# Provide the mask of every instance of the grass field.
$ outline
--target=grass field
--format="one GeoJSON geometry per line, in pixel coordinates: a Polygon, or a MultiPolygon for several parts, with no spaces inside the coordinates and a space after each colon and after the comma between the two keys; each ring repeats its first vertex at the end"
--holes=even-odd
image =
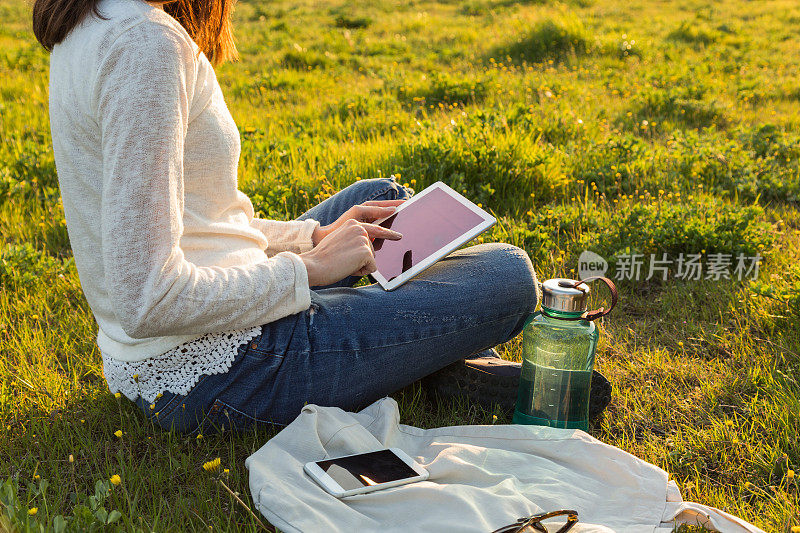
{"type": "MultiPolygon", "coordinates": [[[[612,405],[591,434],[669,471],[686,498],[725,509],[771,532],[800,529],[800,333],[800,54],[800,5],[794,0],[674,0],[576,0],[568,2],[494,0],[315,2],[308,0],[250,0],[239,3],[235,15],[241,62],[218,68],[218,77],[242,136],[240,185],[264,216],[287,220],[354,180],[395,174],[418,189],[440,178],[497,214],[500,223],[483,239],[507,241],[527,249],[541,278],[575,275],[578,255],[587,248],[610,260],[625,254],[701,254],[705,263],[715,254],[763,255],[758,280],[676,280],[620,280],[621,304],[604,322],[597,366],[616,386],[612,405]]],[[[244,459],[272,436],[268,430],[195,439],[163,432],[145,422],[127,401],[108,394],[95,341],[96,326],[81,291],[69,246],[52,155],[47,110],[48,57],[30,33],[30,7],[22,0],[0,2],[0,325],[0,480],[9,479],[0,492],[12,518],[0,517],[0,524],[61,524],[63,514],[77,531],[104,520],[123,530],[258,530],[258,525],[201,466],[220,456],[225,483],[250,503],[244,459]],[[107,498],[94,499],[96,481],[121,476],[107,498]]],[[[492,422],[492,414],[468,405],[432,405],[417,387],[398,394],[404,423],[425,426],[492,422]]],[[[519,338],[503,347],[505,357],[519,358],[519,338]]]]}

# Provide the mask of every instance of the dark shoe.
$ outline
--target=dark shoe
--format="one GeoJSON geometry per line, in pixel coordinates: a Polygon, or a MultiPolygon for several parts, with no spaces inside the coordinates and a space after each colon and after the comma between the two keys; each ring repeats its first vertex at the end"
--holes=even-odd
{"type": "MultiPolygon", "coordinates": [[[[436,393],[440,398],[465,397],[481,406],[491,413],[498,407],[506,413],[511,414],[515,407],[521,371],[521,364],[505,360],[493,355],[486,355],[456,362],[422,380],[422,386],[428,390],[436,393]]],[[[594,421],[610,403],[612,387],[609,381],[598,372],[594,371],[592,377],[589,404],[589,420],[594,421]]]]}

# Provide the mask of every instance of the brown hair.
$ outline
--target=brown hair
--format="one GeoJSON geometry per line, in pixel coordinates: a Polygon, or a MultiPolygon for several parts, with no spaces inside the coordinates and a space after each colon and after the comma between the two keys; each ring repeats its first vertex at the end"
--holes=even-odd
{"type": "MultiPolygon", "coordinates": [[[[177,20],[211,61],[215,64],[220,64],[228,60],[236,60],[238,56],[233,37],[231,17],[235,0],[171,0],[167,2],[162,1],[148,0],[152,4],[163,4],[164,11],[177,20]]],[[[54,45],[62,41],[86,16],[92,15],[104,18],[97,10],[98,0],[35,0],[33,8],[33,30],[37,39],[46,50],[51,51],[54,45]]]]}

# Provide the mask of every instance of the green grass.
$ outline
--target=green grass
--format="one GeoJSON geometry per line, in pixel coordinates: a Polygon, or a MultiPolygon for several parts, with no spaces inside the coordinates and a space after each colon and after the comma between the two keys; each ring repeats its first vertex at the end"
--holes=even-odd
{"type": "MultiPolygon", "coordinates": [[[[622,282],[620,307],[603,323],[597,367],[615,384],[614,401],[592,435],[669,471],[687,499],[720,507],[772,532],[800,526],[800,493],[794,472],[800,471],[800,212],[800,58],[797,54],[800,7],[794,0],[568,1],[329,2],[249,0],[238,5],[235,15],[241,62],[218,68],[218,76],[242,135],[240,183],[262,215],[287,220],[354,180],[394,174],[419,189],[440,178],[494,212],[500,223],[480,240],[505,240],[528,250],[541,278],[574,274],[579,253],[588,248],[609,257],[619,253],[759,253],[765,257],[759,281],[676,281],[622,282]]],[[[56,515],[77,516],[75,524],[91,522],[96,481],[122,476],[102,506],[122,512],[117,525],[128,530],[258,530],[255,522],[201,466],[207,460],[221,456],[226,483],[250,503],[244,459],[271,436],[269,429],[195,439],[164,432],[145,422],[128,402],[109,395],[94,339],[96,327],[80,289],[60,205],[47,116],[47,54],[32,40],[28,3],[6,0],[0,6],[0,261],[0,478],[14,481],[0,494],[24,519],[52,525],[56,515]]],[[[493,415],[466,404],[432,405],[419,388],[399,392],[403,422],[423,426],[490,422],[493,415]]],[[[519,358],[519,338],[502,348],[505,357],[519,358]]]]}

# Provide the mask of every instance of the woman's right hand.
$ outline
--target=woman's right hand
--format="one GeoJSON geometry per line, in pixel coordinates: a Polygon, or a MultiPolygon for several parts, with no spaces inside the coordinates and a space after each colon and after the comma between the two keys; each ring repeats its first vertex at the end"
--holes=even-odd
{"type": "Polygon", "coordinates": [[[349,219],[325,237],[311,250],[300,255],[307,269],[309,286],[323,286],[332,284],[352,275],[363,276],[371,273],[376,270],[374,251],[371,240],[377,238],[392,240],[398,240],[403,237],[399,232],[377,225],[349,219]]]}

